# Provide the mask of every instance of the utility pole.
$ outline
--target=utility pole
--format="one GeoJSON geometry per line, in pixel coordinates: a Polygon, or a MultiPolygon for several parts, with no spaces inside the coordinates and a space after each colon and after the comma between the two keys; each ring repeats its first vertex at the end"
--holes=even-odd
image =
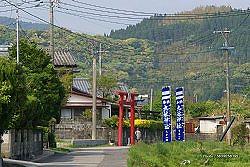
{"type": "Polygon", "coordinates": [[[16,46],[17,44],[16,49],[16,56],[17,60],[16,61],[18,65],[19,61],[19,15],[18,6],[17,5],[19,4],[16,3],[17,8],[16,11],[16,46]]]}
{"type": "Polygon", "coordinates": [[[150,111],[154,110],[153,109],[153,89],[151,87],[150,92],[150,111]]]}
{"type": "MultiPolygon", "coordinates": [[[[231,113],[230,109],[231,105],[230,100],[230,75],[229,58],[229,50],[231,50],[235,48],[233,47],[229,47],[228,44],[228,36],[230,32],[230,31],[226,29],[222,31],[214,31],[214,33],[217,33],[222,34],[223,37],[225,42],[223,47],[220,48],[225,51],[224,54],[226,58],[226,84],[227,100],[227,124],[228,126],[231,120],[231,113]]],[[[229,145],[231,145],[231,130],[229,127],[227,134],[226,139],[229,145]]]]}
{"type": "Polygon", "coordinates": [[[101,55],[102,51],[102,47],[101,49],[102,45],[100,42],[99,47],[99,74],[101,77],[102,73],[102,57],[101,55]]]}
{"type": "Polygon", "coordinates": [[[101,77],[102,73],[102,54],[100,53],[108,53],[109,51],[102,50],[102,45],[100,42],[99,47],[99,51],[96,52],[99,53],[99,60],[98,58],[99,62],[99,74],[101,77]]]}
{"type": "Polygon", "coordinates": [[[54,4],[54,0],[50,0],[49,16],[50,24],[50,53],[52,60],[53,63],[54,61],[54,10],[53,12],[54,4]]]}
{"type": "Polygon", "coordinates": [[[92,103],[93,101],[92,108],[92,140],[96,140],[96,100],[97,92],[96,88],[97,90],[96,85],[96,54],[95,56],[94,52],[92,47],[93,63],[93,76],[92,91],[92,103]]]}

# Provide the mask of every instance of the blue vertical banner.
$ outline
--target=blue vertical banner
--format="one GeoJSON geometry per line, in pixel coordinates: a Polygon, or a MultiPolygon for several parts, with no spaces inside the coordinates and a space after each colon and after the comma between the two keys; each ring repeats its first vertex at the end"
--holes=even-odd
{"type": "Polygon", "coordinates": [[[162,104],[163,120],[163,128],[164,126],[163,135],[163,139],[162,137],[163,142],[170,142],[172,141],[171,126],[171,113],[170,109],[171,105],[171,87],[169,86],[165,87],[163,87],[162,90],[162,104]]]}
{"type": "Polygon", "coordinates": [[[176,94],[176,122],[175,137],[176,141],[184,141],[185,139],[185,125],[184,108],[184,88],[182,87],[178,87],[175,92],[176,94]]]}

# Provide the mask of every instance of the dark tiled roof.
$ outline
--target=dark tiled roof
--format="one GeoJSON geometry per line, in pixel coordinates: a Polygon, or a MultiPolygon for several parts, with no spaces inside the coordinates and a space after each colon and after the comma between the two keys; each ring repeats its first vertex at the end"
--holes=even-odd
{"type": "Polygon", "coordinates": [[[83,78],[74,78],[73,81],[73,89],[75,89],[83,93],[91,94],[90,91],[91,87],[88,80],[83,78]]]}
{"type": "Polygon", "coordinates": [[[127,85],[123,83],[116,83],[118,84],[118,88],[120,91],[129,92],[127,85]]]}
{"type": "Polygon", "coordinates": [[[56,53],[55,51],[54,58],[54,65],[58,67],[63,67],[61,66],[70,67],[75,67],[77,66],[75,61],[73,57],[69,52],[61,51],[57,51],[56,53]]]}
{"type": "MultiPolygon", "coordinates": [[[[73,84],[72,89],[78,91],[82,93],[90,94],[91,96],[92,92],[91,84],[90,84],[88,79],[84,78],[73,78],[73,84]]],[[[126,85],[122,83],[118,83],[119,90],[123,91],[128,92],[128,89],[126,85]]],[[[97,95],[98,97],[102,97],[102,93],[103,94],[100,90],[97,90],[97,95]]]]}

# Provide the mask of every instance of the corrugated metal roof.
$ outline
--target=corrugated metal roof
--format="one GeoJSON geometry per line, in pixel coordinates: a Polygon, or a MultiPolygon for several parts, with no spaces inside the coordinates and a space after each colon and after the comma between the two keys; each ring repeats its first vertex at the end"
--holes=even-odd
{"type": "Polygon", "coordinates": [[[68,52],[62,51],[57,51],[56,53],[55,51],[54,58],[54,65],[57,66],[61,66],[59,67],[63,66],[70,67],[75,67],[77,66],[73,56],[68,52]]]}

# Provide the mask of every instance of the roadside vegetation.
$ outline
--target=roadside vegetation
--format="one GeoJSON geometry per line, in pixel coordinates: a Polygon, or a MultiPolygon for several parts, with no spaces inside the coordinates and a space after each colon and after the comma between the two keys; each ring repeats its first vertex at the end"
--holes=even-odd
{"type": "Polygon", "coordinates": [[[189,141],[184,142],[160,143],[150,145],[143,143],[138,144],[134,146],[129,150],[128,157],[128,166],[131,167],[137,166],[138,167],[174,167],[181,166],[200,167],[204,166],[223,167],[250,167],[250,161],[249,157],[250,153],[250,145],[246,145],[243,149],[237,145],[235,146],[230,146],[225,143],[214,142],[210,141],[203,142],[189,141]]]}
{"type": "Polygon", "coordinates": [[[57,71],[54,68],[49,55],[35,43],[30,42],[22,39],[19,44],[19,54],[20,62],[16,64],[16,47],[15,45],[10,48],[8,57],[0,57],[0,135],[1,137],[5,130],[12,129],[22,130],[23,129],[39,129],[48,134],[48,139],[51,147],[55,147],[55,139],[51,126],[60,121],[60,108],[63,103],[68,92],[65,85],[70,79],[60,80],[60,79],[65,77],[63,75],[59,78],[57,71]]]}

